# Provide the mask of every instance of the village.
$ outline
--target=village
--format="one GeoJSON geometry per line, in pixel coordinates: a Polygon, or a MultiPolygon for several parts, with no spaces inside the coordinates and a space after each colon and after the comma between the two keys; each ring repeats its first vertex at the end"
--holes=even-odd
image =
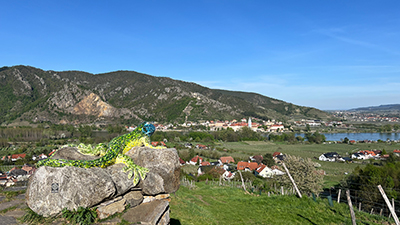
{"type": "Polygon", "coordinates": [[[269,167],[262,163],[264,157],[261,155],[250,156],[248,161],[241,161],[237,162],[230,156],[225,156],[221,157],[216,161],[207,161],[198,155],[194,157],[190,160],[186,162],[180,158],[180,163],[182,167],[190,165],[198,166],[197,174],[190,174],[190,176],[200,176],[204,174],[211,169],[215,168],[219,168],[220,173],[221,177],[225,180],[232,180],[236,175],[237,171],[250,172],[256,176],[260,176],[264,178],[271,178],[274,176],[279,176],[285,174],[278,165],[283,160],[285,156],[279,152],[275,152],[273,155],[273,159],[277,165],[274,165],[269,167]]]}
{"type": "MultiPolygon", "coordinates": [[[[285,124],[281,121],[273,120],[264,120],[257,118],[253,117],[249,117],[249,119],[243,118],[239,121],[235,119],[230,121],[228,120],[217,120],[205,121],[201,120],[197,122],[187,121],[181,124],[162,124],[155,121],[152,122],[158,131],[163,131],[184,129],[188,129],[194,127],[203,127],[207,130],[212,131],[216,131],[224,129],[231,129],[236,132],[237,131],[244,127],[248,127],[252,130],[256,132],[271,133],[277,133],[288,132],[292,131],[290,127],[304,127],[302,128],[311,127],[322,127],[320,126],[329,127],[346,128],[350,126],[345,124],[341,121],[329,121],[327,122],[320,120],[305,119],[289,121],[285,124]]],[[[128,126],[125,128],[129,131],[134,130],[137,126],[128,126]]]]}
{"type": "MultiPolygon", "coordinates": [[[[319,156],[318,160],[322,161],[335,162],[347,162],[351,163],[355,160],[361,160],[359,161],[366,160],[386,160],[391,156],[387,153],[380,150],[359,150],[356,152],[352,153],[350,157],[343,157],[339,155],[339,154],[335,152],[331,152],[325,153],[319,156]]],[[[393,154],[398,157],[400,156],[400,150],[396,149],[394,151],[393,149],[393,154]]]]}

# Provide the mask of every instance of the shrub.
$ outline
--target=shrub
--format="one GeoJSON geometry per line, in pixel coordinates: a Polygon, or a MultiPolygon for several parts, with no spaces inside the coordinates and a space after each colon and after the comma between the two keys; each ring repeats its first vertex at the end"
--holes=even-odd
{"type": "MultiPolygon", "coordinates": [[[[323,181],[323,176],[320,172],[319,174],[310,158],[303,159],[303,158],[295,156],[287,155],[284,162],[296,184],[301,193],[309,194],[314,193],[318,194],[322,191],[323,181]]],[[[281,176],[277,176],[276,179],[283,187],[289,188],[293,186],[293,185],[288,176],[289,175],[283,175],[281,176]]]]}

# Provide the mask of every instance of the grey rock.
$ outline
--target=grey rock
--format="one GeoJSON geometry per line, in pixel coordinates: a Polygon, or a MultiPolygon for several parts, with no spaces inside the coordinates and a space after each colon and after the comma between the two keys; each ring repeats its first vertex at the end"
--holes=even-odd
{"type": "Polygon", "coordinates": [[[133,191],[126,193],[123,197],[125,200],[127,202],[125,203],[130,205],[130,207],[134,207],[138,205],[143,202],[143,198],[144,199],[141,191],[133,191]]]}
{"type": "Polygon", "coordinates": [[[76,147],[64,147],[66,148],[62,148],[56,151],[52,157],[52,159],[58,159],[77,160],[91,160],[99,158],[99,156],[85,155],[79,152],[76,147]]]}
{"type": "Polygon", "coordinates": [[[153,225],[157,224],[160,225],[169,224],[169,202],[166,200],[157,200],[148,203],[144,203],[136,207],[127,210],[127,211],[121,218],[127,221],[131,224],[139,223],[142,224],[149,224],[153,225]]]}
{"type": "Polygon", "coordinates": [[[140,182],[140,187],[143,188],[143,192],[147,195],[153,195],[161,193],[171,193],[175,192],[179,189],[180,181],[180,168],[179,157],[177,153],[176,149],[169,148],[161,149],[155,149],[144,147],[135,147],[125,154],[132,158],[136,164],[149,169],[150,171],[144,181],[140,182]]]}
{"type": "Polygon", "coordinates": [[[115,164],[106,168],[107,173],[109,174],[111,178],[115,185],[115,187],[117,191],[116,196],[119,196],[134,188],[133,182],[133,178],[129,179],[127,173],[121,171],[125,166],[124,164],[120,163],[119,164],[115,164]]]}
{"type": "Polygon", "coordinates": [[[165,193],[164,184],[164,179],[158,174],[151,171],[151,172],[148,173],[145,179],[141,184],[142,189],[143,187],[143,192],[147,195],[155,195],[161,193],[165,193]]]}
{"type": "Polygon", "coordinates": [[[89,168],[89,169],[74,167],[62,167],[56,168],[44,166],[39,168],[31,178],[26,193],[26,201],[28,206],[37,213],[44,216],[51,216],[60,212],[64,208],[71,210],[76,209],[80,206],[85,207],[90,207],[95,205],[116,195],[117,191],[114,183],[109,174],[104,169],[98,168],[89,168]]]}
{"type": "Polygon", "coordinates": [[[103,203],[98,206],[96,212],[97,210],[97,212],[99,219],[104,219],[116,213],[120,213],[124,211],[125,209],[125,204],[126,200],[124,198],[120,197],[117,198],[103,203]]]}

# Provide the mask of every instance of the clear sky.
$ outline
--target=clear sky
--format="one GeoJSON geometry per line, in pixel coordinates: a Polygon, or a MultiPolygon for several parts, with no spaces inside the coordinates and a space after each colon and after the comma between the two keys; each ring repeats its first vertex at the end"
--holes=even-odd
{"type": "Polygon", "coordinates": [[[47,70],[80,70],[96,74],[119,70],[132,70],[156,76],[163,76],[197,83],[206,87],[238,91],[254,92],[295,104],[323,109],[344,109],[385,104],[400,104],[400,1],[339,0],[293,1],[241,0],[191,0],[93,1],[59,0],[39,1],[20,0],[16,1],[1,1],[0,26],[0,66],[27,65],[47,70]]]}

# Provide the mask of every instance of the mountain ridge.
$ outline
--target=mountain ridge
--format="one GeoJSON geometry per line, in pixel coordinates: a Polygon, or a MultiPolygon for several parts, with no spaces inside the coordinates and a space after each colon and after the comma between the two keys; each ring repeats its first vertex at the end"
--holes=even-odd
{"type": "Polygon", "coordinates": [[[386,105],[373,106],[361,107],[347,110],[350,111],[392,111],[392,110],[396,111],[400,111],[400,104],[384,104],[386,105]]]}
{"type": "Polygon", "coordinates": [[[288,120],[301,118],[308,119],[323,119],[330,118],[329,114],[318,109],[296,105],[256,93],[232,91],[207,88],[192,82],[176,80],[166,77],[158,77],[133,71],[120,70],[106,73],[94,74],[82,71],[46,71],[35,67],[18,65],[20,66],[4,67],[0,68],[0,93],[3,97],[0,101],[0,123],[7,123],[17,120],[26,120],[34,123],[43,122],[57,123],[64,121],[77,124],[98,122],[111,123],[135,123],[145,120],[163,122],[177,122],[207,120],[229,120],[252,116],[262,119],[288,120]]]}

